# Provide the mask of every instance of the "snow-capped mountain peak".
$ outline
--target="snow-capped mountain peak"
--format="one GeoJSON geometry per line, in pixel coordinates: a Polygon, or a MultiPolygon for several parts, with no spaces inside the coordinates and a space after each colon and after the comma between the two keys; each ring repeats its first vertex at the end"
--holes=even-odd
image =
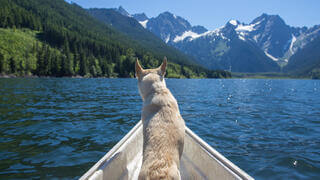
{"type": "Polygon", "coordinates": [[[229,23],[235,26],[237,26],[239,22],[236,20],[233,19],[229,21],[229,23]]]}
{"type": "Polygon", "coordinates": [[[188,21],[181,17],[173,14],[167,11],[158,15],[157,17],[149,18],[142,14],[136,14],[132,16],[145,28],[152,32],[163,40],[164,42],[169,43],[173,43],[177,42],[182,41],[186,38],[190,39],[191,40],[198,37],[205,32],[209,31],[208,30],[202,26],[192,26],[188,21]]]}

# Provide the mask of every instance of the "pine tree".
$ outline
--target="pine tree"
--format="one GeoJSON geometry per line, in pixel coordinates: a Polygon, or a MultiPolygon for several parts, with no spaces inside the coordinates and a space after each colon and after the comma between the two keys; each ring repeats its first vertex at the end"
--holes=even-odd
{"type": "Polygon", "coordinates": [[[43,45],[41,49],[39,49],[39,52],[37,54],[37,63],[36,74],[40,76],[42,76],[46,75],[46,69],[45,62],[46,64],[45,59],[46,47],[43,45]]]}
{"type": "Polygon", "coordinates": [[[25,74],[30,74],[31,70],[31,68],[30,59],[28,58],[26,58],[25,72],[25,74]]]}
{"type": "Polygon", "coordinates": [[[58,54],[54,53],[52,59],[51,64],[52,62],[51,75],[58,76],[59,76],[59,74],[61,71],[61,63],[60,63],[61,61],[58,54]]]}
{"type": "Polygon", "coordinates": [[[70,76],[74,75],[74,71],[73,66],[74,68],[73,63],[73,55],[69,52],[67,52],[66,57],[66,63],[65,61],[66,65],[65,63],[66,68],[65,66],[66,70],[66,74],[64,75],[69,76],[70,76]]]}
{"type": "Polygon", "coordinates": [[[4,56],[0,51],[0,72],[1,74],[4,70],[4,56]]]}
{"type": "Polygon", "coordinates": [[[89,71],[88,70],[88,65],[86,57],[85,58],[84,54],[81,54],[80,57],[80,68],[79,73],[81,76],[85,76],[89,71]]]}
{"type": "Polygon", "coordinates": [[[14,74],[15,73],[17,69],[16,68],[16,63],[14,58],[12,57],[10,57],[9,62],[10,69],[10,73],[14,74]]]}

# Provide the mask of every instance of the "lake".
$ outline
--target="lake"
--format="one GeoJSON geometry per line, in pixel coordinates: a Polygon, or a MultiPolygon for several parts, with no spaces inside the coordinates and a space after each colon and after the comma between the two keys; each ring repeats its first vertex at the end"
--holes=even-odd
{"type": "MultiPolygon", "coordinates": [[[[13,79],[0,79],[0,179],[17,179],[21,178],[36,179],[75,179],[80,177],[108,151],[139,121],[142,101],[138,93],[136,79],[83,79],[61,78],[15,78],[13,79]]],[[[256,179],[316,179],[320,177],[320,81],[312,80],[213,79],[167,79],[167,85],[178,101],[181,113],[186,122],[187,126],[223,155],[256,179]]]]}

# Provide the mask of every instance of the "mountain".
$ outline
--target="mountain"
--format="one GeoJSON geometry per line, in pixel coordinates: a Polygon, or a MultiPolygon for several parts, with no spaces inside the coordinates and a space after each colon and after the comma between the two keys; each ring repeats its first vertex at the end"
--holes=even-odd
{"type": "Polygon", "coordinates": [[[133,18],[140,22],[142,22],[149,19],[146,15],[145,13],[140,13],[136,14],[133,14],[133,18]]]}
{"type": "Polygon", "coordinates": [[[277,71],[279,69],[276,63],[271,60],[258,48],[251,42],[241,42],[237,35],[235,28],[232,24],[228,23],[225,26],[210,32],[202,26],[193,26],[186,20],[169,12],[165,12],[154,18],[151,18],[140,23],[144,23],[146,29],[152,32],[167,43],[177,48],[187,54],[194,57],[198,64],[200,64],[211,69],[220,69],[231,70],[237,72],[254,72],[277,71]]]}
{"type": "Polygon", "coordinates": [[[239,23],[238,21],[232,20],[233,23],[238,34],[240,39],[247,41],[251,41],[255,43],[260,49],[264,51],[267,56],[281,65],[285,65],[289,61],[290,57],[300,49],[310,42],[316,37],[320,35],[319,30],[320,30],[319,26],[315,26],[309,29],[305,27],[300,28],[287,25],[281,17],[277,15],[272,15],[262,14],[262,15],[253,20],[250,24],[239,23]]]}
{"type": "MultiPolygon", "coordinates": [[[[134,77],[134,65],[136,58],[139,58],[145,67],[154,67],[160,64],[164,55],[168,55],[170,62],[168,66],[167,73],[168,77],[220,77],[228,74],[224,72],[220,74],[191,64],[185,63],[185,56],[169,47],[164,43],[159,40],[163,47],[159,44],[161,52],[157,52],[155,48],[147,45],[142,41],[138,41],[112,26],[95,19],[84,9],[73,3],[69,4],[63,0],[0,0],[0,15],[0,75],[12,74],[18,76],[28,75],[49,76],[80,76],[95,77],[101,76],[108,77],[134,77]]],[[[132,24],[138,29],[145,31],[145,29],[137,22],[133,19],[132,24]]],[[[128,16],[123,8],[117,9],[128,16]]],[[[155,36],[149,32],[150,36],[155,36]]]]}
{"type": "Polygon", "coordinates": [[[191,59],[179,51],[174,48],[169,46],[151,32],[142,27],[140,23],[126,13],[119,13],[119,9],[123,9],[121,12],[125,11],[121,6],[117,9],[112,9],[92,8],[87,10],[91,15],[100,21],[105,23],[124,33],[133,39],[143,47],[150,50],[153,54],[157,54],[159,56],[167,56],[167,58],[172,60],[173,62],[177,62],[181,64],[186,64],[190,65],[194,64],[191,59]]]}
{"type": "Polygon", "coordinates": [[[202,26],[191,26],[189,22],[181,17],[173,14],[169,12],[164,12],[159,15],[159,16],[152,18],[149,19],[143,18],[142,19],[137,16],[137,14],[132,16],[138,21],[139,21],[142,26],[156,35],[166,42],[170,44],[173,41],[176,36],[180,35],[184,32],[189,31],[194,31],[198,33],[202,33],[207,31],[207,29],[202,26]]]}
{"type": "Polygon", "coordinates": [[[238,37],[237,33],[233,27],[232,23],[227,23],[226,25],[220,28],[213,31],[209,31],[199,35],[191,31],[188,31],[179,36],[176,37],[173,42],[176,47],[184,52],[194,55],[200,64],[207,67],[214,69],[227,69],[233,72],[259,72],[278,71],[279,69],[278,65],[267,57],[266,56],[261,49],[257,47],[254,43],[250,42],[244,41],[238,37]]]}
{"type": "Polygon", "coordinates": [[[311,43],[307,44],[307,45],[292,56],[287,66],[284,67],[284,71],[293,74],[304,77],[310,77],[320,79],[320,37],[314,39],[311,43]]]}
{"type": "Polygon", "coordinates": [[[124,16],[132,17],[131,16],[122,6],[117,7],[119,8],[115,8],[112,10],[116,11],[124,16]]]}
{"type": "Polygon", "coordinates": [[[154,18],[145,19],[142,21],[137,19],[144,27],[159,37],[165,42],[192,56],[194,56],[198,63],[206,67],[213,69],[217,68],[226,69],[230,69],[236,72],[262,72],[279,71],[280,67],[284,67],[293,55],[315,39],[320,36],[320,25],[309,28],[305,27],[292,27],[286,24],[280,16],[264,14],[256,18],[250,24],[241,23],[236,20],[230,20],[223,27],[210,31],[201,26],[193,26],[186,20],[169,12],[165,12],[154,18]],[[236,52],[240,54],[233,54],[236,52]]]}
{"type": "Polygon", "coordinates": [[[148,48],[152,53],[158,56],[167,56],[170,60],[170,62],[174,62],[182,66],[180,67],[174,66],[175,71],[178,71],[182,76],[189,77],[199,77],[201,73],[206,74],[207,77],[216,77],[224,71],[211,71],[200,66],[195,63],[193,58],[190,58],[190,56],[187,56],[175,48],[170,46],[165,43],[151,32],[145,29],[135,18],[139,18],[142,20],[148,17],[144,14],[127,15],[127,13],[118,13],[120,8],[116,9],[103,9],[93,8],[87,10],[92,16],[105,23],[110,25],[120,31],[124,33],[133,39],[144,48],[148,48]]]}

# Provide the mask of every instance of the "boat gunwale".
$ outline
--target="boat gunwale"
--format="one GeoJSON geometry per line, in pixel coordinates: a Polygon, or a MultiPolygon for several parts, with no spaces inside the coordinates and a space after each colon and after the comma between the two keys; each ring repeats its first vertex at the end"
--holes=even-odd
{"type": "Polygon", "coordinates": [[[79,180],[85,180],[87,179],[91,176],[107,161],[113,157],[113,156],[130,137],[132,137],[132,135],[138,133],[138,131],[136,131],[141,125],[142,127],[142,121],[140,120],[123,138],[106,154],[93,166],[82,176],[81,176],[79,180]]]}
{"type": "MultiPolygon", "coordinates": [[[[203,140],[191,130],[186,126],[185,125],[186,134],[188,135],[210,155],[214,158],[222,165],[226,167],[228,171],[236,175],[242,179],[249,180],[254,180],[254,178],[253,178],[244,171],[234,164],[229,160],[217,151],[203,140]]],[[[81,176],[79,180],[86,180],[90,177],[102,166],[115,155],[116,152],[120,149],[122,145],[126,143],[129,138],[134,137],[133,135],[138,133],[138,129],[142,126],[142,121],[140,120],[119,142],[93,166],[82,176],[81,176]]]]}
{"type": "Polygon", "coordinates": [[[191,130],[186,126],[185,129],[186,129],[186,133],[192,138],[195,139],[193,140],[208,152],[208,153],[218,160],[219,164],[220,163],[228,169],[226,170],[231,170],[231,173],[233,173],[243,179],[248,180],[255,180],[251,176],[237,166],[229,160],[216,150],[208,144],[197,135],[191,130]]]}

